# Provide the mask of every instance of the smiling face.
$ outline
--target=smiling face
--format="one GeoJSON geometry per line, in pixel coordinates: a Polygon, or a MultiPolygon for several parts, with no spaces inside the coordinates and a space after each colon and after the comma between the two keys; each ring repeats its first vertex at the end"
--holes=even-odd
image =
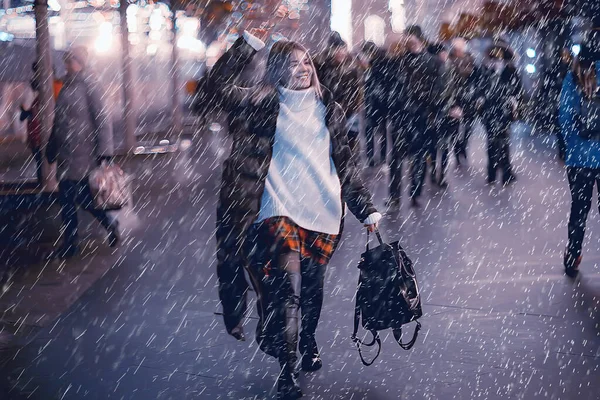
{"type": "Polygon", "coordinates": [[[314,72],[310,59],[307,53],[301,50],[293,50],[290,54],[287,65],[283,75],[283,86],[292,90],[301,90],[310,88],[312,84],[314,72]]]}

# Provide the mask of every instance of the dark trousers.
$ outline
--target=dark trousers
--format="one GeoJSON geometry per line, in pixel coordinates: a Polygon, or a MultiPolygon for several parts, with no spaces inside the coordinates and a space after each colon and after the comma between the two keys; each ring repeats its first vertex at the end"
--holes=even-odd
{"type": "Polygon", "coordinates": [[[477,117],[473,114],[465,114],[463,119],[462,124],[464,131],[464,135],[458,135],[457,143],[454,147],[454,152],[457,162],[460,162],[459,157],[461,156],[467,158],[468,143],[473,132],[477,117]]]}
{"type": "Polygon", "coordinates": [[[111,221],[105,211],[95,209],[93,205],[93,198],[87,180],[83,181],[64,180],[59,183],[59,200],[61,207],[61,213],[64,232],[64,246],[71,246],[76,245],[78,240],[78,226],[77,207],[78,205],[91,214],[99,221],[104,228],[109,229],[111,225],[111,221]]]}
{"type": "Polygon", "coordinates": [[[585,233],[587,217],[591,208],[594,184],[600,191],[600,169],[596,169],[573,167],[567,167],[567,172],[572,200],[568,225],[568,243],[567,250],[572,259],[575,259],[581,255],[582,247],[585,233]]]}
{"type": "Polygon", "coordinates": [[[385,164],[387,160],[387,128],[388,120],[387,111],[374,108],[367,107],[366,114],[366,139],[367,161],[369,166],[373,166],[376,165],[375,154],[376,142],[379,143],[379,149],[380,153],[379,164],[385,164]]]}
{"type": "Polygon", "coordinates": [[[407,122],[407,119],[400,116],[405,114],[398,114],[399,118],[391,120],[392,155],[390,165],[390,178],[389,195],[390,199],[398,199],[401,197],[402,189],[402,165],[407,163],[409,160],[409,152],[410,140],[407,122]]]}
{"type": "Polygon", "coordinates": [[[36,164],[36,173],[37,183],[41,183],[43,179],[42,171],[43,157],[43,152],[39,149],[32,149],[32,153],[34,157],[34,160],[36,164]]]}
{"type": "Polygon", "coordinates": [[[510,161],[510,122],[486,122],[487,136],[487,150],[488,156],[487,179],[490,183],[496,180],[497,169],[501,169],[503,174],[503,181],[506,182],[512,175],[512,169],[510,161]]]}
{"type": "Polygon", "coordinates": [[[440,123],[437,137],[432,139],[438,144],[434,147],[434,151],[431,155],[432,167],[432,175],[435,176],[439,169],[439,176],[440,182],[444,180],[447,170],[449,162],[449,154],[452,149],[456,150],[460,128],[460,120],[448,118],[444,118],[440,123]],[[438,159],[439,157],[441,164],[441,168],[439,168],[438,159]]]}
{"type": "Polygon", "coordinates": [[[410,148],[411,166],[411,198],[416,198],[421,195],[423,186],[425,181],[425,177],[428,154],[430,150],[432,137],[431,132],[432,127],[429,123],[431,120],[427,111],[407,114],[407,120],[406,129],[410,132],[411,138],[410,148]]]}
{"type": "Polygon", "coordinates": [[[320,317],[323,303],[326,265],[319,264],[308,258],[301,258],[298,252],[287,252],[270,261],[269,273],[265,275],[265,269],[261,267],[261,263],[255,265],[252,261],[249,270],[249,274],[257,295],[257,308],[259,316],[259,322],[257,328],[257,341],[264,352],[279,359],[282,366],[295,360],[299,341],[300,352],[304,351],[306,347],[314,338],[320,317]],[[301,310],[301,318],[297,317],[301,310]],[[299,324],[302,329],[299,334],[299,324]]]}
{"type": "Polygon", "coordinates": [[[438,150],[446,132],[443,119],[438,119],[436,118],[433,124],[427,131],[428,136],[427,141],[427,157],[430,161],[431,165],[431,171],[433,175],[436,168],[436,164],[438,156],[438,150]]]}

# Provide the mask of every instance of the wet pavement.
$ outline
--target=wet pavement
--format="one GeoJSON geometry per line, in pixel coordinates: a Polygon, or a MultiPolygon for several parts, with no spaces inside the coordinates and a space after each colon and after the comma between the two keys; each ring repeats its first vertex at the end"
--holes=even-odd
{"type": "MultiPolygon", "coordinates": [[[[317,334],[325,366],[321,371],[300,376],[306,399],[600,399],[600,218],[595,206],[590,214],[580,277],[573,281],[563,275],[562,262],[570,198],[564,168],[555,158],[550,139],[520,130],[515,134],[513,157],[519,181],[508,189],[485,185],[484,137],[480,134],[472,139],[470,167],[456,171],[451,163],[450,186],[445,192],[426,184],[421,210],[410,209],[405,195],[400,212],[386,215],[381,229],[390,241],[400,239],[415,263],[424,303],[423,329],[414,349],[405,352],[386,334],[380,359],[371,367],[363,367],[351,340],[353,299],[358,275],[356,265],[367,238],[360,224],[349,214],[343,242],[328,268],[323,316],[317,334]]],[[[23,349],[3,356],[0,399],[274,399],[278,364],[258,350],[252,335],[256,320],[255,310],[247,318],[248,342],[238,343],[224,332],[216,290],[214,222],[224,139],[209,132],[189,150],[167,157],[146,157],[126,166],[136,176],[135,207],[123,213],[126,238],[116,252],[106,247],[99,227],[90,224],[85,255],[64,264],[47,264],[44,269],[66,277],[57,293],[78,293],[77,298],[63,301],[50,312],[38,304],[40,324],[23,349]]],[[[387,172],[370,170],[364,172],[380,209],[384,209],[387,172]]],[[[4,296],[25,287],[16,282],[4,296]]],[[[35,280],[27,287],[35,291],[35,280]]]]}

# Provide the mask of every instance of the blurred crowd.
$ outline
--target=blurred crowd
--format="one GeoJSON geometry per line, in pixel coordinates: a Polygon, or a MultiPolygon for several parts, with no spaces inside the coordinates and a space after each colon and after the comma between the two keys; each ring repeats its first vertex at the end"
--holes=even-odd
{"type": "MultiPolygon", "coordinates": [[[[466,39],[458,38],[446,43],[434,43],[428,40],[419,26],[409,26],[401,39],[385,49],[369,41],[365,42],[356,53],[351,52],[348,46],[337,32],[332,32],[327,41],[327,49],[313,57],[320,83],[331,91],[336,102],[340,104],[346,113],[348,138],[357,161],[372,169],[389,170],[389,195],[386,203],[391,210],[399,207],[402,190],[402,167],[411,176],[410,201],[412,206],[418,207],[423,186],[429,175],[431,184],[445,189],[449,185],[446,178],[451,158],[458,168],[468,163],[468,143],[476,122],[480,120],[487,133],[487,153],[488,159],[487,182],[491,185],[498,181],[507,186],[517,179],[510,162],[510,129],[512,122],[518,119],[523,106],[523,87],[514,62],[514,53],[506,41],[498,40],[488,48],[482,63],[476,62],[475,56],[469,52],[466,39]],[[360,141],[361,132],[365,139],[360,141]]],[[[218,98],[208,102],[204,95],[199,95],[197,103],[199,112],[213,115],[209,110],[211,106],[218,104],[218,98]]],[[[206,82],[201,82],[199,89],[201,94],[206,82]]],[[[243,87],[247,82],[235,82],[243,87]]],[[[235,118],[231,117],[229,123],[235,123],[235,118]]]]}

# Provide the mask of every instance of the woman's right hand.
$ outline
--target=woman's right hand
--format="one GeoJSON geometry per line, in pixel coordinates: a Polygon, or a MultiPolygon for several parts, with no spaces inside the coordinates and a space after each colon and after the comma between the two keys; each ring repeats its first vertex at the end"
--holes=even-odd
{"type": "Polygon", "coordinates": [[[248,30],[249,34],[259,39],[263,42],[267,40],[270,33],[270,30],[265,29],[261,28],[252,28],[248,30]]]}
{"type": "Polygon", "coordinates": [[[369,215],[368,218],[363,221],[364,227],[366,227],[369,232],[373,232],[377,230],[378,228],[379,223],[382,218],[382,214],[378,212],[376,212],[369,215]]]}
{"type": "Polygon", "coordinates": [[[249,33],[264,42],[267,41],[274,27],[282,20],[289,15],[289,11],[288,7],[284,5],[280,5],[270,17],[267,21],[263,23],[258,27],[254,27],[248,30],[249,33]]]}

